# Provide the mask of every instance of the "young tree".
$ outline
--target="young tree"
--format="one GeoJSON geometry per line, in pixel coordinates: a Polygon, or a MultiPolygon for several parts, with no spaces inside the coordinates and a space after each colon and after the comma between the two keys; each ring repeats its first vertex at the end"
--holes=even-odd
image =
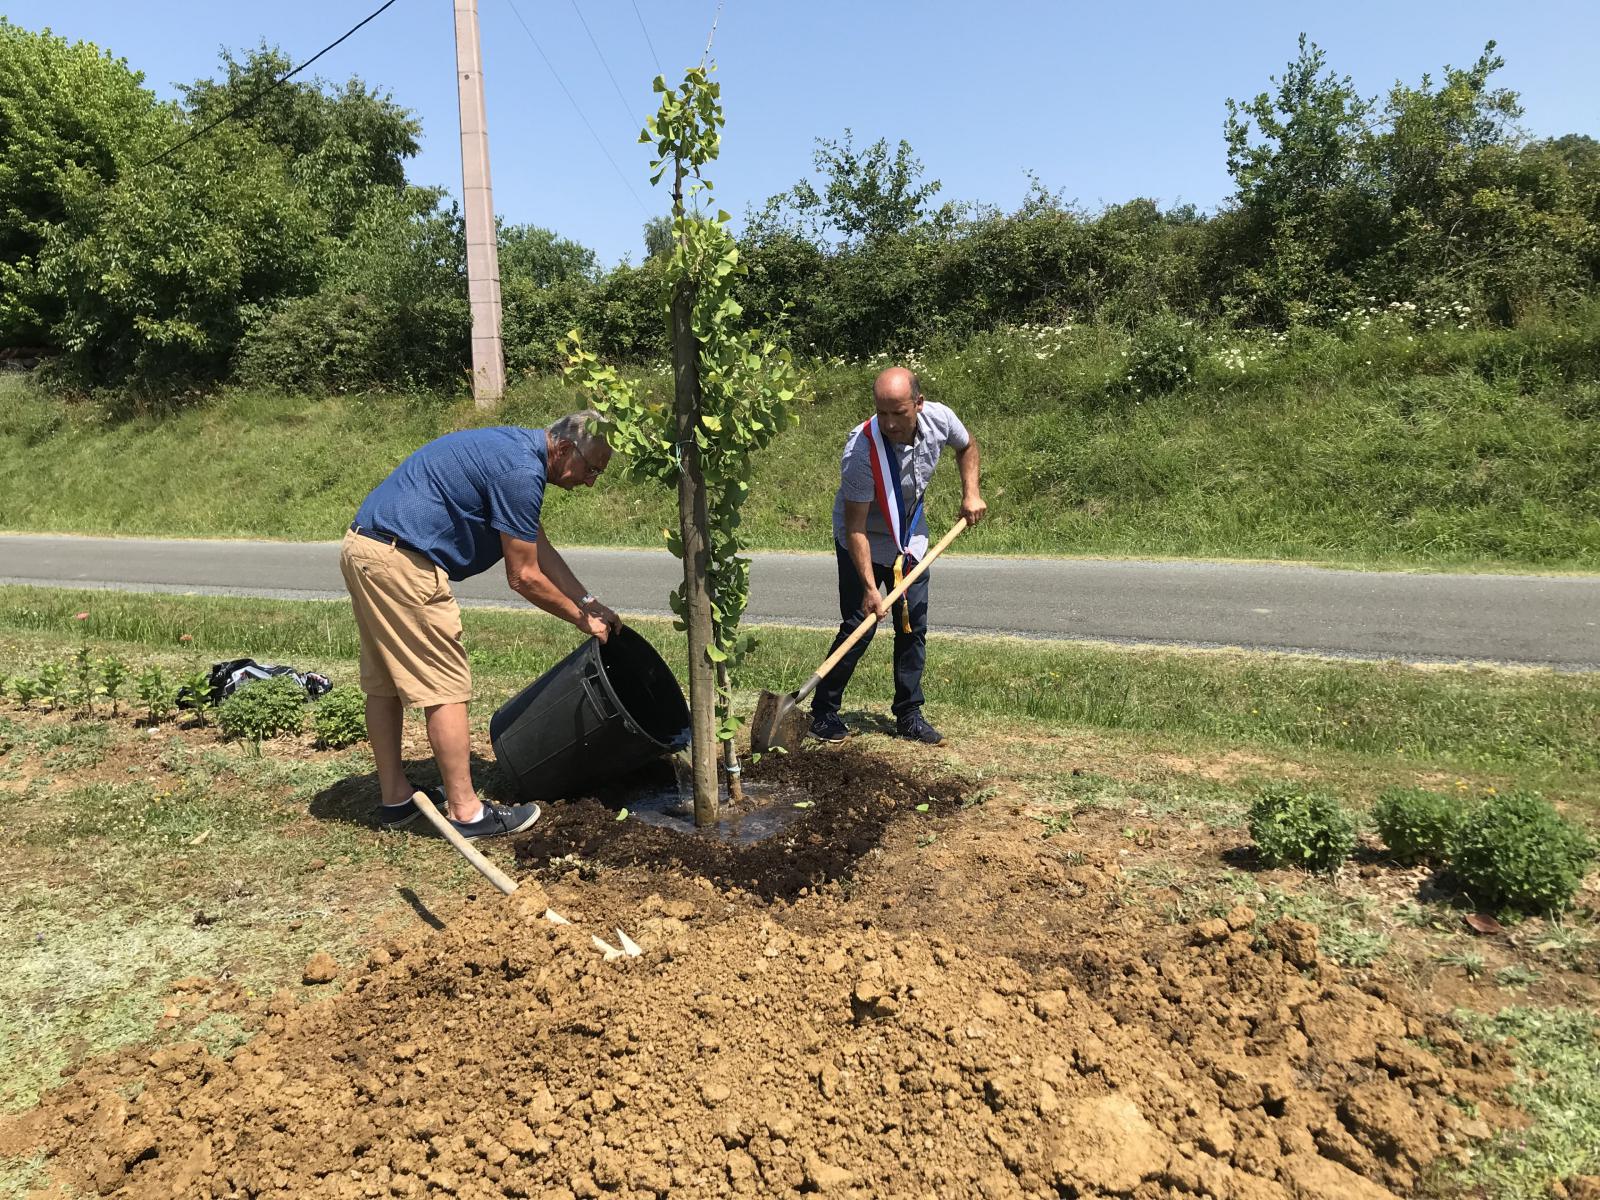
{"type": "Polygon", "coordinates": [[[750,489],[753,455],[787,424],[798,382],[789,351],[757,331],[744,328],[732,288],[744,267],[725,212],[705,215],[711,184],[700,171],[718,156],[723,118],[719,87],[704,68],[694,68],[675,91],[658,76],[654,85],[662,103],[640,139],[656,147],[653,183],[670,177],[673,187],[672,244],[664,309],[673,336],[674,406],[643,403],[632,383],[569,334],[569,375],[592,390],[613,444],[634,474],[677,486],[680,524],[667,543],[684,561],[684,585],[670,599],[688,642],[696,823],[704,826],[717,820],[717,746],[726,747],[731,786],[738,776],[730,745],[738,727],[730,711],[732,673],[755,642],[738,628],[748,597],[749,566],[740,529],[740,509],[750,489]]]}

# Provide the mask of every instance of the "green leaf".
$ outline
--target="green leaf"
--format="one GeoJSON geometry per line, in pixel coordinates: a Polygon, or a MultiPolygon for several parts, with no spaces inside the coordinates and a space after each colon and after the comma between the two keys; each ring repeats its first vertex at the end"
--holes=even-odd
{"type": "Polygon", "coordinates": [[[930,809],[930,805],[927,803],[922,803],[915,806],[915,810],[919,813],[927,813],[930,809]]]}
{"type": "Polygon", "coordinates": [[[615,818],[616,821],[623,821],[627,819],[629,815],[629,810],[625,807],[619,810],[615,818]]]}

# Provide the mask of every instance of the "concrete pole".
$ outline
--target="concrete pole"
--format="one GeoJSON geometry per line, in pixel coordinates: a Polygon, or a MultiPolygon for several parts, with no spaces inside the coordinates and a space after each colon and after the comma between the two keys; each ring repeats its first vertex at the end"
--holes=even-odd
{"type": "Polygon", "coordinates": [[[454,0],[464,210],[466,230],[474,399],[479,410],[493,408],[505,391],[505,373],[501,327],[501,300],[496,231],[490,176],[486,116],[477,8],[477,0],[454,0]]]}

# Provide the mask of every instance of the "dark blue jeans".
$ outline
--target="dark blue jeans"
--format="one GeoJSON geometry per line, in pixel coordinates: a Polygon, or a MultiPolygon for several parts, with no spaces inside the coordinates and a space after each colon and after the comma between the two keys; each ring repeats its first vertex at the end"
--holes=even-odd
{"type": "MultiPolygon", "coordinates": [[[[891,710],[897,718],[920,709],[924,702],[921,682],[924,669],[930,570],[922,575],[908,590],[904,599],[909,605],[911,633],[902,632],[899,625],[899,601],[893,607],[895,699],[891,710]]],[[[830,655],[865,618],[863,584],[847,550],[836,543],[841,626],[830,650],[830,655]]],[[[844,691],[856,666],[872,640],[876,629],[870,628],[819,685],[813,696],[813,715],[837,713],[842,705],[844,691]]],[[[880,595],[886,595],[894,586],[892,565],[874,564],[874,574],[880,595]]],[[[915,561],[908,557],[902,569],[908,573],[915,561]]]]}

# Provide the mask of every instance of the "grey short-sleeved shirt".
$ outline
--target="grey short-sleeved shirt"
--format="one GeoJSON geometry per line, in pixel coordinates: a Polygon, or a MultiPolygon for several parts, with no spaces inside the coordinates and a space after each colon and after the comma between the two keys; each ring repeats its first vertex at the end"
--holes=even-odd
{"type": "MultiPolygon", "coordinates": [[[[926,400],[918,417],[916,437],[911,445],[889,445],[890,454],[899,456],[903,497],[908,510],[916,508],[918,498],[924,495],[946,444],[963,451],[970,442],[969,432],[949,407],[926,400]]],[[[858,424],[848,435],[841,460],[841,482],[836,496],[833,513],[834,536],[840,545],[845,545],[845,502],[872,502],[865,525],[874,563],[891,564],[899,552],[876,504],[868,440],[858,424]]],[[[914,525],[907,550],[911,557],[919,560],[929,548],[925,510],[914,525]]]]}

